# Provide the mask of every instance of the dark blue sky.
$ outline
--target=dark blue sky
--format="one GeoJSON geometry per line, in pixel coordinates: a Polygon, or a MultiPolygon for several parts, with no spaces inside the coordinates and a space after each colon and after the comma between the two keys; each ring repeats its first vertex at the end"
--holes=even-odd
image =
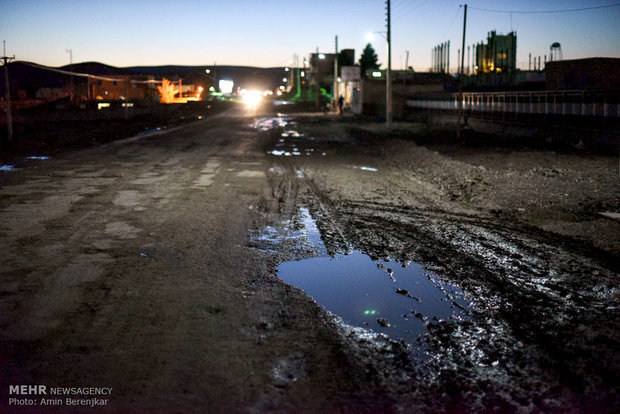
{"type": "MultiPolygon", "coordinates": [[[[296,53],[301,59],[317,49],[328,52],[334,51],[334,36],[339,35],[339,48],[355,48],[356,60],[367,41],[366,33],[385,31],[385,0],[181,0],[175,1],[139,0],[0,0],[0,40],[7,41],[7,53],[17,58],[54,66],[69,64],[67,49],[72,49],[74,62],[97,61],[117,66],[173,64],[231,64],[269,67],[288,65],[296,53]]],[[[564,59],[599,56],[620,57],[620,7],[558,13],[500,13],[481,10],[543,11],[581,8],[620,3],[616,0],[469,0],[466,45],[485,40],[488,31],[495,30],[502,34],[517,30],[518,67],[527,68],[529,52],[536,56],[548,54],[551,43],[561,42],[564,59]]],[[[444,41],[451,40],[451,68],[456,69],[457,51],[461,43],[464,0],[392,0],[392,58],[394,68],[405,67],[406,50],[410,52],[409,65],[420,71],[430,68],[432,47],[444,41]]],[[[386,63],[385,40],[378,33],[372,42],[382,64],[386,63]]]]}

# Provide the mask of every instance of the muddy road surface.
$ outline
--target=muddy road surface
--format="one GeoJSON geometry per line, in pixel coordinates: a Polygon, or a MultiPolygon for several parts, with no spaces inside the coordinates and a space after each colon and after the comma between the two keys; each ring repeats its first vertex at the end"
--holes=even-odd
{"type": "Polygon", "coordinates": [[[328,116],[257,114],[237,109],[178,128],[48,159],[25,159],[13,170],[0,172],[0,345],[3,411],[14,412],[298,413],[431,412],[614,412],[619,405],[618,222],[613,213],[619,211],[617,157],[521,150],[415,145],[420,128],[400,124],[388,132],[376,125],[328,116]],[[15,385],[45,385],[48,394],[22,393],[15,385]],[[73,388],[72,403],[58,396],[58,388],[73,388]]]}

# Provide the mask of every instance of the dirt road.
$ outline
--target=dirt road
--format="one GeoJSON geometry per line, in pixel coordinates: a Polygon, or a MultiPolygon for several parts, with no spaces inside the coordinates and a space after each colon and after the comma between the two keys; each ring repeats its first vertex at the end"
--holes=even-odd
{"type": "Polygon", "coordinates": [[[9,406],[10,412],[84,412],[84,408],[62,404],[43,407],[41,399],[53,395],[7,395],[12,384],[43,384],[48,387],[112,388],[105,406],[93,408],[97,412],[330,412],[545,411],[584,412],[593,407],[610,413],[618,403],[618,221],[598,215],[599,211],[618,211],[617,158],[532,151],[459,150],[418,146],[402,130],[398,138],[386,138],[382,131],[328,117],[283,117],[230,112],[149,137],[124,141],[47,160],[28,160],[22,169],[0,175],[0,273],[2,404],[7,408],[9,397],[32,398],[37,407],[9,406]],[[418,340],[427,358],[413,357],[411,346],[343,323],[298,289],[280,281],[276,268],[283,261],[318,256],[316,245],[304,230],[304,211],[316,222],[325,250],[332,255],[357,251],[377,259],[418,263],[465,292],[468,318],[458,321],[433,320],[418,314],[426,331],[418,340]]]}

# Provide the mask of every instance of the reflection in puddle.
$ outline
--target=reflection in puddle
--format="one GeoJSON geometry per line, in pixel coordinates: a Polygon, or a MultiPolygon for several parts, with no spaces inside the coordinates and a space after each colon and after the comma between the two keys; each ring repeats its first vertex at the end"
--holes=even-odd
{"type": "Polygon", "coordinates": [[[0,171],[15,171],[20,170],[13,165],[7,164],[2,164],[4,165],[0,165],[0,171]]]}
{"type": "Polygon", "coordinates": [[[326,249],[321,240],[319,231],[307,208],[301,208],[297,215],[288,222],[281,223],[281,231],[271,226],[267,226],[249,239],[249,246],[268,252],[277,252],[280,248],[284,246],[296,254],[307,257],[310,256],[323,256],[327,255],[326,249]]]}
{"type": "MultiPolygon", "coordinates": [[[[295,122],[279,116],[268,118],[260,118],[255,121],[252,127],[261,131],[268,131],[277,128],[289,128],[281,132],[274,149],[267,151],[267,154],[278,156],[283,156],[287,157],[304,155],[309,156],[316,151],[314,148],[301,148],[308,140],[313,141],[312,137],[305,137],[302,133],[290,128],[295,126],[295,122]]],[[[321,155],[326,156],[325,151],[321,155]]]]}
{"type": "Polygon", "coordinates": [[[276,156],[285,156],[300,155],[299,153],[295,154],[292,152],[280,150],[271,150],[273,151],[268,151],[269,154],[276,156]]]}
{"type": "Polygon", "coordinates": [[[319,256],[327,256],[327,250],[321,238],[320,232],[315,222],[307,208],[300,208],[299,215],[299,222],[302,227],[299,231],[299,234],[304,235],[308,240],[312,246],[314,246],[319,256]]]}
{"type": "Polygon", "coordinates": [[[377,168],[364,166],[353,166],[354,169],[359,169],[365,171],[377,172],[378,171],[377,168]]]}
{"type": "Polygon", "coordinates": [[[294,130],[286,130],[288,131],[284,131],[281,135],[283,137],[291,137],[295,138],[302,137],[302,134],[294,130]]]}
{"type": "Polygon", "coordinates": [[[426,323],[450,323],[469,319],[469,310],[471,306],[460,289],[443,281],[441,277],[424,269],[416,263],[409,263],[404,266],[394,261],[374,261],[367,255],[357,251],[347,255],[328,256],[315,223],[307,209],[302,209],[300,214],[307,239],[319,249],[320,257],[281,263],[277,268],[279,277],[286,282],[303,290],[325,309],[342,318],[345,323],[372,329],[375,332],[386,334],[394,339],[403,339],[412,346],[413,354],[421,358],[424,354],[418,339],[421,334],[427,333],[426,323]]]}
{"type": "Polygon", "coordinates": [[[26,158],[32,160],[48,160],[51,158],[48,156],[30,156],[26,158]]]}
{"type": "Polygon", "coordinates": [[[280,127],[283,128],[288,125],[288,119],[281,117],[272,117],[268,118],[260,118],[255,121],[252,128],[258,129],[262,131],[267,131],[271,129],[280,127]]]}

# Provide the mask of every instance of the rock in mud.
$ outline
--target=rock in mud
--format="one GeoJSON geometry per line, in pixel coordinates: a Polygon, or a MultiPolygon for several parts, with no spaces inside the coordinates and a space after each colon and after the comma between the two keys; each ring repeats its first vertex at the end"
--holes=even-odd
{"type": "Polygon", "coordinates": [[[378,318],[377,321],[380,326],[385,327],[390,327],[391,325],[386,319],[382,318],[378,318]]]}

